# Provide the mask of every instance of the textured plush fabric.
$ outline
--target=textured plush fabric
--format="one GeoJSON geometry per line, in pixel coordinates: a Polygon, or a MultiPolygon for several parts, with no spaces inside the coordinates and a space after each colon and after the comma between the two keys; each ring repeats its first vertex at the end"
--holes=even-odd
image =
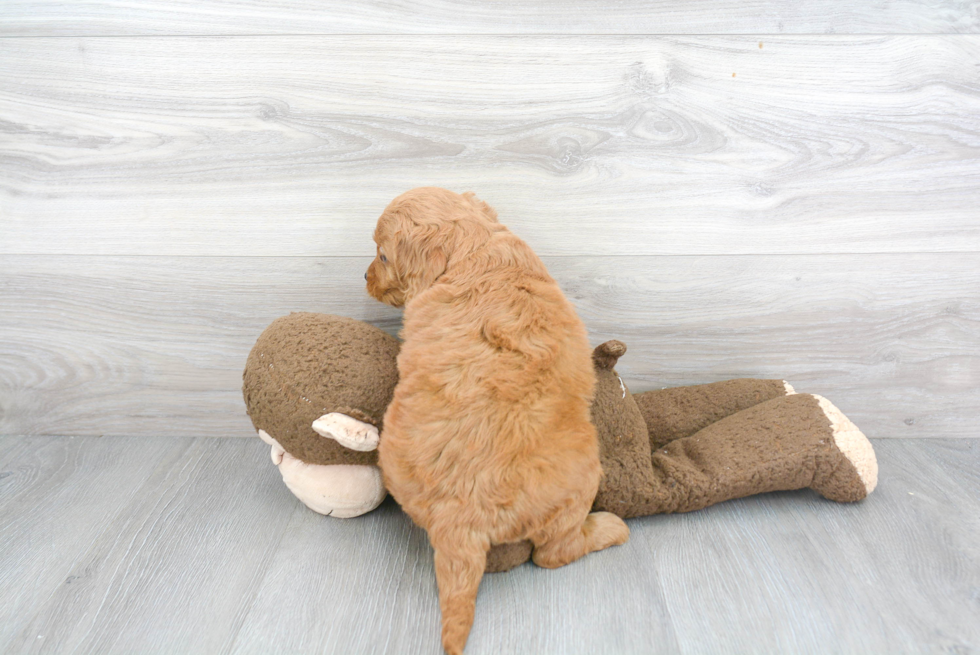
{"type": "MultiPolygon", "coordinates": [[[[783,380],[740,380],[647,392],[632,396],[612,367],[627,350],[623,343],[615,341],[600,345],[593,355],[598,383],[591,414],[600,439],[600,455],[605,476],[594,503],[594,509],[612,512],[624,518],[653,514],[697,510],[722,501],[770,491],[811,488],[827,498],[841,502],[861,500],[868,493],[854,466],[836,446],[832,426],[816,397],[805,394],[788,395],[783,380]]],[[[492,551],[488,559],[499,571],[511,568],[530,558],[530,543],[492,551]]]]}
{"type": "Polygon", "coordinates": [[[531,559],[533,544],[528,540],[520,542],[496,545],[491,548],[487,555],[486,568],[486,573],[501,572],[509,570],[531,559]]]}
{"type": "Polygon", "coordinates": [[[296,458],[311,464],[377,464],[377,451],[357,452],[343,447],[335,440],[322,437],[312,430],[311,423],[324,414],[337,411],[381,428],[382,419],[397,382],[396,359],[400,344],[395,338],[369,324],[344,317],[310,313],[294,313],[276,320],[262,333],[249,355],[243,377],[243,393],[247,411],[256,429],[264,430],[296,458]]]}
{"type": "Polygon", "coordinates": [[[595,350],[593,357],[597,379],[595,395],[591,410],[593,423],[596,427],[600,444],[600,455],[604,476],[594,503],[594,509],[612,512],[624,518],[635,515],[635,507],[645,506],[650,495],[650,481],[653,477],[651,462],[651,447],[645,423],[633,396],[613,368],[619,356],[626,352],[626,346],[617,340],[600,345],[595,350]]]}
{"type": "Polygon", "coordinates": [[[727,416],[770,399],[786,395],[785,383],[780,380],[734,379],[708,384],[680,387],[644,392],[636,395],[635,400],[646,423],[651,447],[655,449],[677,439],[689,436],[727,416]]]}
{"type": "MultiPolygon", "coordinates": [[[[593,507],[624,517],[696,510],[721,501],[769,491],[811,488],[833,501],[861,500],[870,489],[836,444],[834,428],[818,398],[807,394],[789,394],[784,381],[745,379],[631,394],[613,368],[627,348],[621,341],[611,341],[598,346],[593,354],[597,383],[591,416],[598,432],[604,476],[593,507]]],[[[377,451],[357,452],[316,434],[309,426],[324,413],[340,412],[381,428],[381,421],[397,381],[398,340],[371,326],[348,318],[317,314],[291,314],[270,324],[250,353],[244,376],[244,400],[255,427],[266,431],[295,457],[313,464],[375,464],[377,451]]],[[[487,556],[487,571],[504,571],[530,559],[530,542],[494,546],[487,556]]],[[[872,450],[868,443],[862,455],[877,475],[872,450]]],[[[852,424],[857,439],[867,442],[852,424]]]]}
{"type": "Polygon", "coordinates": [[[722,501],[770,491],[812,488],[823,496],[839,501],[855,501],[865,497],[866,491],[854,467],[835,445],[831,424],[813,395],[797,394],[771,399],[722,419],[689,437],[676,440],[655,451],[652,456],[653,479],[650,486],[652,492],[647,505],[636,508],[638,514],[648,514],[697,510],[722,501]]]}

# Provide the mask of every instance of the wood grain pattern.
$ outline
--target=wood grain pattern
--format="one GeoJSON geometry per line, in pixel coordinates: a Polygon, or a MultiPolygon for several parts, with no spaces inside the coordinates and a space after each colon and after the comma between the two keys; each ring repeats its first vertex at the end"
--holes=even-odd
{"type": "Polygon", "coordinates": [[[825,504],[806,492],[764,495],[686,515],[642,519],[655,543],[645,542],[641,552],[650,554],[645,566],[633,569],[670,572],[660,576],[669,605],[681,643],[680,652],[713,652],[701,641],[706,633],[718,641],[718,652],[765,652],[840,653],[970,651],[980,645],[976,616],[976,580],[980,571],[980,552],[968,536],[980,530],[975,497],[965,488],[966,476],[950,472],[944,463],[952,453],[975,466],[980,450],[974,440],[951,442],[879,441],[874,441],[880,464],[880,484],[865,507],[825,504]],[[963,599],[956,607],[948,603],[951,598],[963,599]]]}
{"type": "MultiPolygon", "coordinates": [[[[366,516],[349,520],[327,519],[305,509],[288,493],[268,459],[268,447],[257,440],[156,438],[137,450],[128,439],[0,439],[0,596],[28,601],[0,625],[0,648],[5,652],[95,652],[272,653],[438,653],[438,608],[430,548],[424,535],[390,500],[366,516]],[[116,494],[105,494],[106,479],[117,479],[116,494]],[[19,502],[40,493],[42,503],[19,502]]],[[[739,654],[747,652],[844,653],[971,652],[980,648],[977,595],[980,584],[980,525],[975,502],[980,489],[980,440],[890,440],[874,442],[881,468],[880,487],[861,504],[834,504],[806,491],[769,494],[728,502],[694,513],[633,519],[630,542],[552,572],[529,565],[484,578],[467,653],[588,653],[624,655],[650,652],[739,654]]]]}
{"type": "MultiPolygon", "coordinates": [[[[61,511],[72,510],[90,520],[100,519],[100,530],[65,561],[66,549],[48,549],[24,575],[55,564],[70,564],[69,577],[41,586],[46,593],[41,604],[16,616],[19,629],[12,639],[24,652],[63,652],[70,650],[105,653],[144,652],[149,648],[175,652],[217,653],[227,651],[257,588],[269,568],[296,505],[286,498],[268,491],[283,483],[272,466],[259,467],[253,442],[233,439],[234,448],[215,448],[207,441],[160,439],[143,440],[151,449],[128,440],[100,439],[110,443],[116,456],[113,481],[97,489],[103,496],[110,488],[127,498],[125,509],[103,520],[95,508],[70,502],[61,511]],[[134,488],[125,479],[134,477],[128,469],[145,469],[148,462],[153,466],[134,488]],[[170,447],[160,458],[155,442],[170,447]]],[[[4,552],[4,570],[9,556],[31,551],[19,540],[20,531],[6,529],[12,546],[4,552]]],[[[23,524],[48,519],[42,508],[38,514],[33,508],[16,514],[23,524]]],[[[91,481],[73,482],[72,491],[96,492],[91,481]]],[[[60,532],[70,534],[70,527],[62,527],[60,532]]]]}
{"type": "MultiPolygon", "coordinates": [[[[631,348],[617,368],[634,391],[740,377],[786,378],[802,390],[828,396],[870,436],[975,436],[980,404],[980,254],[952,253],[939,257],[927,254],[720,257],[546,258],[546,264],[577,307],[595,344],[616,337],[631,348]]],[[[239,390],[245,359],[258,334],[275,318],[295,310],[345,314],[397,332],[400,314],[365,295],[362,276],[369,258],[255,258],[6,256],[0,301],[0,434],[252,436],[239,390]]]]}
{"type": "Polygon", "coordinates": [[[863,33],[947,33],[980,31],[980,11],[976,2],[904,0],[896,1],[876,0],[856,3],[839,0],[813,0],[803,3],[787,0],[690,0],[680,3],[663,0],[642,0],[624,3],[607,0],[592,2],[585,0],[495,2],[430,0],[425,2],[348,0],[321,3],[310,0],[290,0],[267,3],[250,1],[186,0],[178,1],[146,0],[121,8],[105,0],[77,0],[69,4],[48,0],[6,0],[0,7],[0,35],[95,35],[226,34],[451,33],[500,33],[521,34],[576,33],[602,34],[863,33]]]}
{"type": "MultiPolygon", "coordinates": [[[[0,439],[0,591],[0,650],[12,653],[9,644],[24,637],[23,631],[33,616],[50,601],[52,593],[65,593],[90,583],[90,579],[101,571],[102,563],[83,561],[86,551],[98,543],[117,518],[145,488],[147,481],[158,466],[172,464],[187,448],[189,440],[145,439],[136,450],[126,440],[55,438],[0,439]]],[[[43,632],[24,642],[34,646],[44,646],[43,632]]]]}
{"type": "Polygon", "coordinates": [[[502,218],[543,255],[592,255],[980,251],[980,35],[872,37],[803,36],[760,39],[745,37],[339,37],[0,39],[0,96],[4,149],[0,162],[0,254],[274,255],[368,255],[373,222],[389,199],[411,187],[429,184],[476,191],[500,210],[502,218]]]}

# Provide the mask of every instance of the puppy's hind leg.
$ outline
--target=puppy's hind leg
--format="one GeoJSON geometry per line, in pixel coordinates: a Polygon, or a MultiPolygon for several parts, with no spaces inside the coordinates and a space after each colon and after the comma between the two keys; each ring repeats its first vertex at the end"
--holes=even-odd
{"type": "Polygon", "coordinates": [[[625,543],[629,536],[629,529],[621,518],[609,512],[593,512],[586,516],[584,522],[578,517],[569,516],[566,520],[559,519],[553,522],[546,530],[531,537],[535,547],[532,556],[533,561],[539,566],[546,568],[556,568],[570,563],[589,553],[625,543]]]}
{"type": "Polygon", "coordinates": [[[430,537],[435,551],[435,570],[439,592],[442,621],[442,644],[448,655],[461,655],[473,623],[477,591],[485,570],[489,542],[481,544],[478,539],[458,534],[437,539],[430,537]]]}

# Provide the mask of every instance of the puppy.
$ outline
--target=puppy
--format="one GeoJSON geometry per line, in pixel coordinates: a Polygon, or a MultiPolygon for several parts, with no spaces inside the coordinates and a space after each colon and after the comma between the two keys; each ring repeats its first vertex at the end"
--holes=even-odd
{"type": "Polygon", "coordinates": [[[585,327],[532,249],[496,220],[496,212],[470,193],[461,195],[439,188],[418,188],[395,198],[382,213],[374,234],[378,254],[366,272],[367,290],[377,300],[404,308],[403,345],[397,360],[400,379],[383,420],[379,459],[387,489],[416,523],[426,530],[433,547],[442,618],[442,644],[449,654],[461,653],[472,625],[476,596],[491,545],[531,539],[535,564],[550,568],[566,565],[590,552],[626,542],[630,531],[620,518],[605,512],[589,513],[601,476],[598,440],[589,416],[595,378],[585,327]]]}

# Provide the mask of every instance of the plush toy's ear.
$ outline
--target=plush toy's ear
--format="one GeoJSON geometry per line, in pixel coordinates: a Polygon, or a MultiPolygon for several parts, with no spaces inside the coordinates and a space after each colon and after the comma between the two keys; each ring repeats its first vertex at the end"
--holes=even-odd
{"type": "Polygon", "coordinates": [[[627,348],[623,342],[616,340],[612,340],[604,343],[595,348],[593,354],[593,361],[596,367],[600,369],[612,369],[616,364],[619,358],[626,352],[627,348]]]}

